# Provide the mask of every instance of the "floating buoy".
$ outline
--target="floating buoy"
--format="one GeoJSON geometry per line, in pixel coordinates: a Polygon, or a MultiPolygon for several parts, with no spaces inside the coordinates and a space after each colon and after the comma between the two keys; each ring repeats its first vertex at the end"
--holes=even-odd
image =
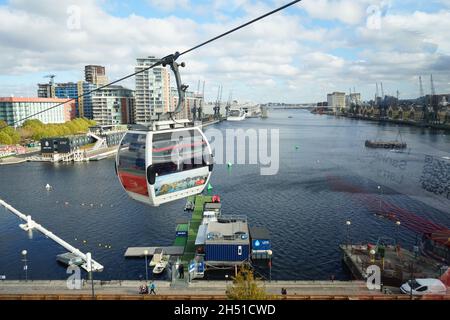
{"type": "Polygon", "coordinates": [[[83,203],[80,205],[84,206],[86,204],[83,203]]]}
{"type": "Polygon", "coordinates": [[[69,202],[65,202],[65,205],[69,205],[69,202]]]}
{"type": "Polygon", "coordinates": [[[212,186],[210,182],[207,187],[207,190],[210,191],[214,188],[212,186]]]}
{"type": "Polygon", "coordinates": [[[232,163],[230,162],[228,162],[227,165],[229,168],[232,167],[232,163]]]}
{"type": "Polygon", "coordinates": [[[83,240],[83,243],[86,244],[88,242],[85,240],[83,240]]]}
{"type": "Polygon", "coordinates": [[[50,191],[52,188],[52,186],[47,183],[45,187],[47,191],[50,191]]]}

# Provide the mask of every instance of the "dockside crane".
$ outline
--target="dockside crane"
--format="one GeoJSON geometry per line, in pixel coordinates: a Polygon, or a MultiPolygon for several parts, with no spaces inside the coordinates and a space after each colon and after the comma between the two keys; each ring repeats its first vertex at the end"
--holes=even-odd
{"type": "Polygon", "coordinates": [[[214,118],[216,119],[220,119],[220,108],[222,96],[223,85],[219,85],[218,89],[218,93],[216,101],[214,108],[214,118]]]}
{"type": "Polygon", "coordinates": [[[421,98],[425,96],[423,86],[422,78],[420,75],[419,77],[420,92],[420,96],[421,98]]]}

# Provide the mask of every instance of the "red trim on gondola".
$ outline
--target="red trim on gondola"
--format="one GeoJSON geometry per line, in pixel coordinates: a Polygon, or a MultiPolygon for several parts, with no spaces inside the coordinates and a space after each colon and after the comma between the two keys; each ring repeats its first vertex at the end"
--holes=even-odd
{"type": "Polygon", "coordinates": [[[162,148],[152,149],[153,152],[158,152],[165,151],[177,148],[194,147],[192,146],[204,145],[205,143],[205,141],[203,141],[199,143],[187,144],[179,145],[179,144],[172,146],[162,148]]]}
{"type": "Polygon", "coordinates": [[[127,191],[138,194],[146,196],[148,196],[147,181],[145,176],[141,176],[133,174],[118,171],[118,175],[120,180],[123,186],[127,191]]]}

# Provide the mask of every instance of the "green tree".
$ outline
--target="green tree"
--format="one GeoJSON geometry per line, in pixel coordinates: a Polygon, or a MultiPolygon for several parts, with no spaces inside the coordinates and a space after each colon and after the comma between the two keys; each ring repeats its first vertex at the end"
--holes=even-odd
{"type": "Polygon", "coordinates": [[[2,131],[0,131],[0,144],[6,145],[10,145],[12,144],[12,140],[10,136],[4,132],[2,131]]]}
{"type": "Polygon", "coordinates": [[[11,138],[11,143],[9,144],[17,144],[19,143],[21,138],[18,132],[13,128],[9,126],[8,127],[1,129],[1,133],[2,132],[6,134],[11,138]]]}
{"type": "Polygon", "coordinates": [[[233,278],[233,284],[227,288],[227,295],[228,299],[235,300],[264,300],[269,299],[263,287],[259,286],[258,280],[254,276],[254,272],[249,268],[244,265],[238,273],[237,276],[233,278]]]}

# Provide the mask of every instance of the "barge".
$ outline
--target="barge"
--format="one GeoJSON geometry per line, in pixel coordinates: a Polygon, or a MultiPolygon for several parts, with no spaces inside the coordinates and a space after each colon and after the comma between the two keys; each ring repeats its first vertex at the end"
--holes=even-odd
{"type": "Polygon", "coordinates": [[[407,148],[407,144],[403,142],[393,141],[380,141],[366,140],[365,143],[365,147],[372,148],[394,149],[405,149],[407,148]]]}

